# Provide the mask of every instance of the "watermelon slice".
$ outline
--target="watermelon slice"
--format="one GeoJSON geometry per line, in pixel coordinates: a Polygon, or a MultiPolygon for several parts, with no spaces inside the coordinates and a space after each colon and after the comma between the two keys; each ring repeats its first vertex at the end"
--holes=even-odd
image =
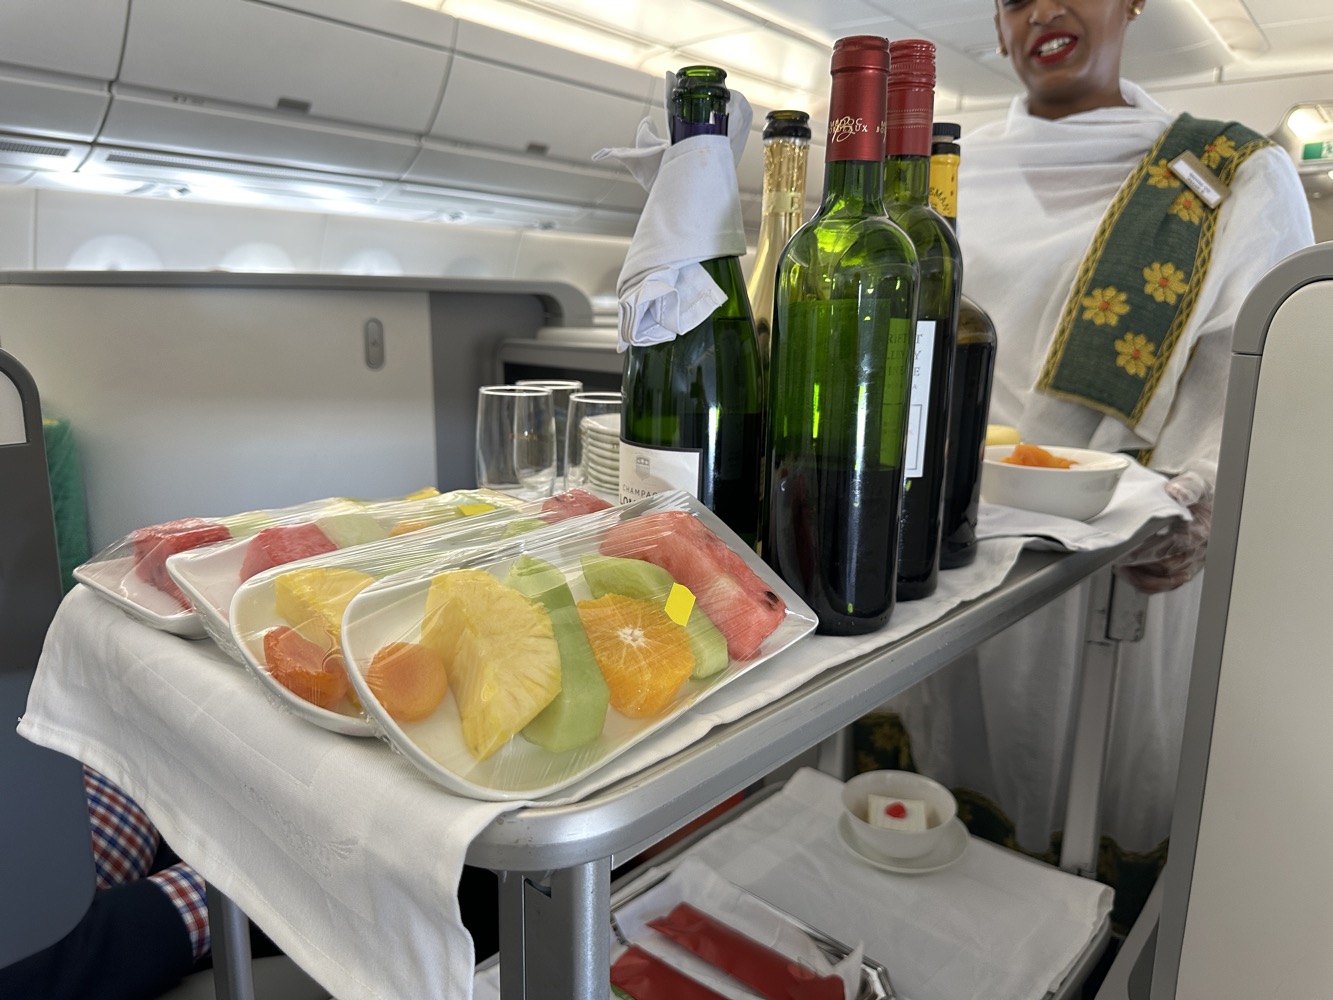
{"type": "Polygon", "coordinates": [[[624,521],[609,529],[599,549],[603,555],[644,560],[665,569],[675,580],[692,591],[699,606],[726,639],[730,657],[739,661],[754,658],[764,640],[782,623],[786,612],[785,602],[749,567],[741,557],[690,513],[670,510],[624,521]]]}
{"type": "Polygon", "coordinates": [[[190,610],[190,605],[184,594],[170,577],[164,564],[170,555],[232,538],[229,530],[221,524],[198,518],[184,518],[138,529],[131,533],[135,575],[170,596],[185,610],[190,610]]]}
{"type": "Polygon", "coordinates": [[[542,519],[552,524],[571,517],[611,508],[610,503],[584,490],[575,488],[549,497],[542,503],[542,519]]]}
{"type": "Polygon", "coordinates": [[[337,546],[315,523],[271,526],[260,531],[249,543],[240,573],[240,579],[243,581],[264,570],[282,564],[335,550],[337,546]]]}

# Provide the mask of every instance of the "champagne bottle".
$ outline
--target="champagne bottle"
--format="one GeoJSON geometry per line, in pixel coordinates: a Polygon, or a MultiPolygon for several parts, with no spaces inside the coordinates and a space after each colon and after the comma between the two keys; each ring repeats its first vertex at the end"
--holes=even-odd
{"type": "Polygon", "coordinates": [[[875,36],[848,36],[835,42],[831,63],[831,95],[823,197],[818,213],[795,233],[782,254],[778,268],[772,346],[768,440],[768,530],[764,558],[815,611],[823,634],[858,634],[877,630],[888,620],[894,608],[908,400],[919,270],[911,239],[885,216],[882,195],[885,115],[889,58],[887,39],[875,36]]]}
{"type": "MultiPolygon", "coordinates": [[[[976,528],[980,495],[980,481],[997,344],[994,324],[987,313],[964,294],[960,299],[958,328],[950,402],[949,441],[945,480],[945,505],[940,567],[945,569],[963,567],[975,560],[977,548],[976,528]]],[[[936,122],[932,148],[931,169],[932,203],[950,225],[956,227],[960,128],[957,124],[936,122]]]]}
{"type": "MultiPolygon", "coordinates": [[[[726,256],[700,262],[727,297],[703,323],[667,342],[629,348],[622,382],[623,400],[620,463],[621,503],[626,503],[669,489],[687,489],[751,546],[757,542],[763,433],[761,372],[753,320],[738,257],[726,256]]],[[[724,70],[708,66],[689,66],[679,70],[671,98],[670,137],[673,146],[696,136],[727,135],[729,94],[724,70]]]]}
{"type": "Polygon", "coordinates": [[[747,290],[753,312],[762,368],[766,376],[769,365],[775,278],[779,256],[790,238],[803,221],[809,147],[811,135],[808,112],[796,110],[778,110],[767,113],[764,132],[764,172],[760,226],[754,261],[747,290]]]}
{"type": "Polygon", "coordinates": [[[961,255],[952,228],[929,204],[929,180],[935,77],[935,46],[927,40],[909,39],[891,43],[884,189],[887,214],[905,231],[915,246],[921,270],[907,443],[897,586],[898,601],[925,598],[936,590],[939,572],[950,389],[961,284],[961,255]]]}

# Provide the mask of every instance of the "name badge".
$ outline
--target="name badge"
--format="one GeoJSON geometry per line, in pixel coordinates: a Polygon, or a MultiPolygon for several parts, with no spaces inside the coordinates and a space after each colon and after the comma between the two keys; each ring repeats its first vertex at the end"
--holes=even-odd
{"type": "Polygon", "coordinates": [[[1190,151],[1186,151],[1170,162],[1169,166],[1173,173],[1197,195],[1209,208],[1214,209],[1230,195],[1230,188],[1222,182],[1190,151]]]}

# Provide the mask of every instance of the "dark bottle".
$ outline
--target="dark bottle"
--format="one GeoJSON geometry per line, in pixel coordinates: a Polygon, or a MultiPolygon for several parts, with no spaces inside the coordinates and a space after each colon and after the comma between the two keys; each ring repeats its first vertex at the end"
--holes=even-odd
{"type": "Polygon", "coordinates": [[[759,233],[747,291],[753,312],[762,368],[766,376],[769,364],[776,271],[781,252],[803,220],[809,148],[811,136],[808,113],[797,110],[779,110],[768,112],[763,136],[765,160],[759,233]]]}
{"type": "Polygon", "coordinates": [[[926,598],[936,589],[940,564],[949,401],[962,274],[961,256],[953,229],[928,203],[935,74],[935,46],[929,41],[911,39],[892,42],[885,157],[885,204],[888,215],[908,234],[918,254],[920,277],[909,423],[905,460],[897,596],[900,601],[926,598]]]}
{"type": "MultiPolygon", "coordinates": [[[[946,466],[944,521],[940,563],[945,570],[970,564],[976,558],[976,534],[981,475],[997,343],[993,322],[984,310],[965,295],[960,298],[958,327],[950,405],[950,436],[946,466]]],[[[932,203],[951,225],[956,225],[960,127],[954,123],[936,122],[932,148],[931,169],[932,203]]]]}
{"type": "Polygon", "coordinates": [[[790,240],[779,263],[773,328],[768,439],[768,528],[764,557],[817,614],[820,633],[859,634],[882,628],[894,608],[907,410],[919,271],[912,243],[883,213],[883,140],[889,59],[887,40],[876,36],[852,36],[836,41],[831,62],[832,79],[823,199],[819,210],[790,240]]]}
{"type": "MultiPolygon", "coordinates": [[[[629,347],[624,374],[620,464],[621,503],[671,489],[684,489],[697,497],[747,543],[756,544],[763,454],[762,378],[753,320],[738,257],[728,256],[700,262],[727,297],[702,324],[666,343],[629,347]]],[[[697,136],[727,135],[729,94],[723,69],[692,65],[679,70],[671,98],[670,137],[673,145],[697,136]]]]}

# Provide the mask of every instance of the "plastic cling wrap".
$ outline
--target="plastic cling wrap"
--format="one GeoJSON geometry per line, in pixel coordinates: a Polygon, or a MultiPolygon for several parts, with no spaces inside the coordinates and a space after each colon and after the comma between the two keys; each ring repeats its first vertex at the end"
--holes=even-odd
{"type": "Polygon", "coordinates": [[[446,529],[463,521],[482,516],[516,516],[525,509],[522,501],[494,491],[477,488],[396,500],[357,503],[342,501],[327,509],[308,511],[263,527],[249,535],[169,556],[166,562],[167,573],[195,609],[206,633],[226,652],[239,662],[242,658],[232,638],[229,622],[229,607],[238,588],[249,579],[273,567],[356,547],[407,537],[435,528],[446,529]]]}
{"type": "Polygon", "coordinates": [[[264,528],[324,516],[358,511],[362,505],[355,501],[339,498],[319,500],[290,507],[251,511],[224,517],[188,517],[138,528],[74,569],[73,576],[79,581],[147,625],[185,637],[200,638],[207,634],[189,599],[167,572],[166,561],[172,555],[247,537],[264,528]]]}
{"type": "Polygon", "coordinates": [[[493,800],[539,797],[558,791],[624,751],[710,693],[812,631],[815,619],[785,585],[707,509],[682,492],[670,492],[623,507],[594,513],[483,550],[471,549],[370,584],[348,603],[341,629],[342,649],[354,692],[385,738],[433,779],[456,793],[493,800]],[[439,689],[432,672],[445,673],[445,692],[427,712],[414,694],[439,689]],[[397,706],[406,702],[415,708],[410,719],[397,706]]]}
{"type": "MultiPolygon", "coordinates": [[[[581,511],[609,507],[606,503],[579,491],[537,501],[525,502],[442,523],[378,541],[321,554],[268,569],[227,590],[228,604],[214,613],[208,603],[200,605],[210,619],[216,614],[227,634],[223,646],[253,673],[275,705],[326,729],[349,735],[370,736],[375,732],[349,682],[339,644],[344,610],[352,599],[375,580],[442,558],[449,552],[483,550],[522,535],[553,531],[581,511]]],[[[234,577],[241,553],[201,553],[200,559],[212,561],[225,557],[234,577]]],[[[411,655],[392,658],[390,667],[398,674],[415,667],[411,655]]]]}

